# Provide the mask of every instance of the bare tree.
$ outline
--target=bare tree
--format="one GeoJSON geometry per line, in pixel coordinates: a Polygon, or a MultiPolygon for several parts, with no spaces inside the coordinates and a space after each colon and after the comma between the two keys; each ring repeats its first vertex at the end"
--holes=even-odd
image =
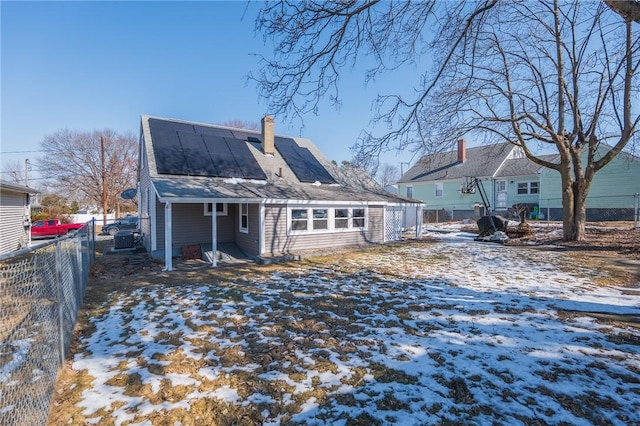
{"type": "Polygon", "coordinates": [[[254,122],[250,122],[239,119],[232,119],[224,122],[219,125],[229,127],[240,129],[255,130],[261,130],[261,124],[254,122]]]}
{"type": "Polygon", "coordinates": [[[48,179],[50,192],[55,188],[55,194],[64,194],[69,198],[74,198],[102,207],[103,185],[103,175],[105,183],[108,211],[115,211],[129,202],[121,199],[120,194],[127,189],[136,187],[137,155],[137,139],[132,133],[122,134],[108,129],[101,131],[83,132],[64,129],[45,137],[41,144],[41,149],[46,153],[39,161],[41,172],[48,179]],[[101,137],[104,142],[104,163],[102,159],[101,137]]]}
{"type": "Polygon", "coordinates": [[[24,185],[25,181],[24,164],[19,161],[14,162],[3,165],[2,178],[8,181],[13,182],[17,184],[24,185]]]}
{"type": "Polygon", "coordinates": [[[382,186],[386,188],[386,187],[397,183],[400,177],[400,174],[398,166],[391,165],[387,163],[384,163],[378,173],[378,180],[382,186]]]}
{"type": "Polygon", "coordinates": [[[486,0],[473,2],[316,2],[290,3],[286,1],[268,3],[257,20],[257,29],[277,41],[274,58],[263,58],[260,73],[249,76],[258,82],[261,95],[270,102],[270,110],[277,114],[301,118],[305,113],[316,112],[319,100],[327,97],[339,106],[339,76],[343,68],[352,68],[360,58],[367,56],[372,64],[364,78],[368,83],[381,73],[417,62],[425,54],[430,55],[434,66],[422,74],[408,97],[397,94],[378,94],[373,121],[387,124],[389,131],[381,136],[367,134],[354,146],[356,159],[370,158],[392,148],[430,152],[442,150],[464,135],[477,135],[491,141],[508,141],[520,147],[533,162],[560,172],[562,182],[564,240],[581,240],[585,238],[586,199],[594,174],[621,152],[636,131],[640,116],[632,108],[631,99],[638,96],[639,85],[635,73],[638,69],[640,41],[632,26],[637,17],[638,1],[581,2],[577,1],[504,2],[486,0]],[[550,162],[535,155],[543,147],[552,147],[559,155],[559,161],[550,162]]]}

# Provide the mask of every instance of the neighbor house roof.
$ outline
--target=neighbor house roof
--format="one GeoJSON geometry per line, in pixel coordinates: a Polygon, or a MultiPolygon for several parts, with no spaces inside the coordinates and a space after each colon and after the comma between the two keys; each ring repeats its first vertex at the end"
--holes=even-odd
{"type": "MultiPolygon", "coordinates": [[[[495,178],[501,178],[523,176],[532,176],[537,174],[543,167],[533,162],[524,156],[523,158],[519,158],[507,159],[495,174],[495,178]]],[[[556,153],[549,155],[544,155],[538,157],[547,161],[551,161],[557,157],[556,153]]]]}
{"type": "Polygon", "coordinates": [[[223,200],[272,200],[276,202],[299,200],[346,202],[420,203],[421,202],[387,192],[362,170],[350,167],[341,167],[328,161],[311,141],[303,138],[275,135],[275,151],[271,154],[265,154],[262,132],[177,120],[142,116],[142,129],[145,143],[144,150],[151,180],[161,200],[177,198],[187,202],[198,202],[213,198],[223,200]]]}
{"type": "Polygon", "coordinates": [[[494,175],[503,164],[515,147],[509,143],[504,143],[475,147],[466,149],[466,161],[459,161],[459,153],[455,151],[443,152],[424,156],[402,176],[399,182],[404,183],[436,181],[469,177],[489,177],[494,175]]]}
{"type": "Polygon", "coordinates": [[[38,193],[39,191],[33,188],[16,184],[5,180],[0,180],[0,188],[2,188],[16,192],[28,193],[33,194],[38,193]]]}

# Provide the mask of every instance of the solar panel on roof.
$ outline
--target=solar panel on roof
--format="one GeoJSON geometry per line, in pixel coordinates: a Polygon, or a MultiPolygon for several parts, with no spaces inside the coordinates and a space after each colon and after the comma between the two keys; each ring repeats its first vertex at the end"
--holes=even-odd
{"type": "Polygon", "coordinates": [[[156,163],[157,172],[161,174],[183,174],[188,168],[187,161],[178,139],[177,133],[174,127],[170,123],[160,120],[150,119],[149,122],[150,129],[156,163]]]}
{"type": "Polygon", "coordinates": [[[217,170],[217,174],[214,176],[223,177],[241,177],[241,171],[237,163],[224,138],[223,137],[208,135],[202,135],[211,158],[217,170]]]}
{"type": "Polygon", "coordinates": [[[234,134],[230,130],[157,119],[149,119],[149,123],[158,173],[196,176],[231,177],[265,180],[266,176],[244,140],[234,138],[234,134]]]}
{"type": "Polygon", "coordinates": [[[218,172],[214,162],[212,161],[206,146],[202,138],[202,135],[194,133],[187,133],[178,131],[177,133],[187,162],[188,174],[194,176],[217,176],[218,172]]]}
{"type": "Polygon", "coordinates": [[[275,146],[298,179],[302,182],[314,182],[318,181],[322,183],[335,183],[334,179],[311,152],[307,148],[301,147],[292,139],[286,138],[275,138],[275,146]]]}
{"type": "Polygon", "coordinates": [[[194,130],[195,128],[196,133],[222,137],[233,137],[232,131],[228,129],[224,129],[217,127],[198,125],[194,125],[194,130]]]}
{"type": "Polygon", "coordinates": [[[266,179],[266,175],[259,165],[255,158],[252,154],[247,145],[243,140],[235,139],[225,139],[227,144],[236,161],[237,164],[242,174],[241,176],[248,179],[258,179],[262,180],[266,179]]]}

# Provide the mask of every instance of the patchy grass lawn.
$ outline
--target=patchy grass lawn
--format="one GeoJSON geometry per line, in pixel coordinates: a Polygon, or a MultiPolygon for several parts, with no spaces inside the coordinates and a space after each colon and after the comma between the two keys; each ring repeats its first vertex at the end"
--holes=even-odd
{"type": "Polygon", "coordinates": [[[225,268],[186,275],[151,272],[129,284],[126,279],[91,285],[90,303],[79,328],[73,356],[59,382],[48,424],[164,425],[265,424],[340,424],[344,425],[421,424],[636,424],[640,422],[640,292],[613,281],[607,270],[585,268],[561,253],[477,243],[456,233],[436,242],[418,243],[268,267],[225,268]]]}

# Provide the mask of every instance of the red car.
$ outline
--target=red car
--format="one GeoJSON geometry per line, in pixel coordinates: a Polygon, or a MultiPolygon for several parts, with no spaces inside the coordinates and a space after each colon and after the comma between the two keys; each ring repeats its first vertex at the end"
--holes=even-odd
{"type": "Polygon", "coordinates": [[[62,224],[56,219],[49,219],[45,220],[39,220],[33,223],[31,227],[31,238],[38,238],[55,237],[67,234],[69,232],[80,228],[85,225],[81,223],[77,224],[62,224]]]}

